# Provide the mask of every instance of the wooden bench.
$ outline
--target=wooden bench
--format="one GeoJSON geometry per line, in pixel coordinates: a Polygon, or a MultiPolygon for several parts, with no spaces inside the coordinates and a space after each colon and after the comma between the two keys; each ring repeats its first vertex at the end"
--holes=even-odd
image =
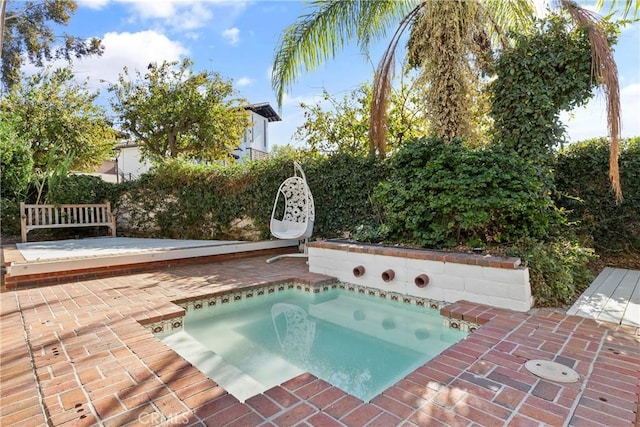
{"type": "Polygon", "coordinates": [[[43,204],[27,204],[20,202],[21,226],[21,231],[22,243],[27,242],[27,234],[30,230],[49,228],[60,228],[83,227],[104,226],[109,227],[111,231],[111,236],[116,237],[116,224],[115,217],[111,212],[110,202],[106,202],[102,204],[63,204],[59,205],[43,204]]]}

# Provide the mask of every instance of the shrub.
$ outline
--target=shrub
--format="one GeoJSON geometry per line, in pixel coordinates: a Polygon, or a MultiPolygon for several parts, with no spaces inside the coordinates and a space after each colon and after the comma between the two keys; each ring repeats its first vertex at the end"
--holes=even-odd
{"type": "Polygon", "coordinates": [[[613,252],[630,249],[640,249],[640,136],[622,141],[619,161],[620,167],[620,177],[624,198],[620,204],[616,203],[615,196],[611,189],[608,173],[609,163],[609,142],[604,138],[592,139],[571,144],[557,155],[555,179],[558,192],[556,196],[557,204],[566,210],[573,229],[585,245],[593,246],[600,252],[613,252]]]}
{"type": "Polygon", "coordinates": [[[350,237],[358,227],[376,228],[383,223],[381,206],[377,205],[372,198],[374,191],[378,184],[388,176],[388,168],[386,163],[372,156],[365,157],[349,154],[340,153],[329,156],[317,158],[306,164],[306,174],[314,198],[316,210],[315,235],[327,238],[344,237],[350,237]]]}
{"type": "Polygon", "coordinates": [[[585,290],[594,279],[587,267],[590,260],[594,258],[593,250],[579,246],[576,242],[569,240],[560,240],[552,242],[543,242],[533,239],[524,239],[509,249],[509,255],[521,257],[525,266],[529,268],[530,280],[535,307],[553,307],[564,306],[572,304],[577,296],[585,290]]]}
{"type": "Polygon", "coordinates": [[[459,140],[447,141],[434,137],[407,142],[390,160],[390,177],[376,189],[376,199],[383,207],[390,238],[423,246],[440,247],[451,247],[469,242],[491,244],[512,242],[523,237],[543,238],[549,234],[554,226],[561,222],[562,216],[555,208],[541,177],[545,172],[516,156],[494,148],[468,148],[459,140]]]}
{"type": "Polygon", "coordinates": [[[0,120],[0,218],[3,234],[18,234],[20,229],[19,212],[19,204],[26,196],[32,174],[33,162],[29,144],[16,133],[9,120],[0,120]]]}
{"type": "Polygon", "coordinates": [[[30,150],[29,144],[23,139],[19,137],[9,122],[5,121],[0,121],[0,196],[4,199],[16,200],[24,197],[30,181],[33,165],[33,161],[30,150]]]}
{"type": "Polygon", "coordinates": [[[50,185],[47,189],[47,199],[50,203],[57,204],[82,204],[103,203],[109,200],[115,207],[119,198],[119,188],[116,184],[107,182],[96,176],[76,174],[72,174],[55,181],[55,186],[50,185]]]}
{"type": "MultiPolygon", "coordinates": [[[[538,22],[533,31],[515,35],[515,44],[505,49],[495,63],[496,77],[489,86],[491,97],[491,116],[495,121],[493,129],[495,143],[539,164],[547,164],[553,158],[553,149],[564,140],[565,131],[560,121],[559,113],[584,104],[593,96],[592,89],[598,83],[593,79],[590,43],[587,32],[579,26],[571,26],[564,17],[553,16],[546,20],[538,22]]],[[[615,29],[609,25],[607,29],[611,43],[615,42],[615,29]]]]}

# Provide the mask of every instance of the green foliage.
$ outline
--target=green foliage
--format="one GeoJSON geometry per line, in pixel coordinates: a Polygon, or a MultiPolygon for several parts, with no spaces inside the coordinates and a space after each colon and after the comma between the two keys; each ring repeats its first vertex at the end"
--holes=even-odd
{"type": "Polygon", "coordinates": [[[558,154],[555,169],[555,179],[557,190],[557,204],[565,209],[576,233],[585,245],[593,246],[600,252],[613,252],[630,249],[640,249],[640,136],[622,141],[619,160],[621,184],[625,192],[625,197],[621,203],[617,203],[613,197],[608,174],[609,162],[609,149],[608,140],[604,138],[592,139],[569,145],[558,154]]]}
{"type": "Polygon", "coordinates": [[[361,242],[372,243],[378,243],[382,242],[388,238],[389,232],[388,226],[382,224],[378,226],[364,225],[358,225],[354,230],[352,234],[352,238],[357,241],[361,242]]]}
{"type": "Polygon", "coordinates": [[[542,307],[556,307],[569,305],[573,303],[576,296],[583,292],[594,279],[587,267],[589,261],[595,257],[593,250],[582,247],[570,240],[562,239],[551,242],[543,242],[533,239],[526,238],[516,243],[510,250],[510,255],[520,257],[529,270],[530,280],[535,306],[542,307]]]}
{"type": "Polygon", "coordinates": [[[35,201],[36,204],[44,202],[45,203],[51,202],[47,198],[47,189],[55,187],[69,175],[69,168],[73,160],[73,155],[69,154],[65,158],[59,159],[57,147],[55,147],[47,153],[47,163],[45,168],[34,177],[34,183],[37,187],[37,197],[35,201]]]}
{"type": "Polygon", "coordinates": [[[379,213],[370,201],[374,186],[385,176],[385,168],[375,159],[339,154],[326,157],[311,155],[297,151],[286,151],[280,155],[264,160],[227,166],[215,165],[197,165],[178,159],[159,165],[136,181],[125,184],[124,195],[121,201],[121,208],[129,219],[128,228],[153,237],[204,239],[238,239],[238,219],[250,225],[254,239],[270,238],[269,223],[275,198],[281,182],[293,174],[293,161],[299,161],[304,170],[315,201],[316,218],[313,237],[341,237],[348,234],[359,224],[377,226],[380,222],[379,213]]]}
{"type": "Polygon", "coordinates": [[[20,137],[12,126],[12,122],[6,121],[3,116],[0,122],[0,195],[2,199],[18,200],[24,197],[31,177],[33,162],[30,151],[30,146],[24,139],[20,137]]]}
{"type": "Polygon", "coordinates": [[[330,0],[312,3],[309,12],[297,18],[295,22],[284,30],[277,44],[272,69],[272,85],[276,94],[278,105],[281,106],[285,94],[303,71],[307,72],[315,69],[328,59],[333,58],[343,48],[350,43],[356,41],[363,52],[367,52],[371,42],[384,37],[389,29],[409,13],[414,6],[409,2],[400,2],[395,0],[357,1],[330,0]]]}
{"type": "Polygon", "coordinates": [[[433,137],[428,139],[419,139],[404,145],[390,160],[391,176],[376,189],[376,200],[384,207],[385,219],[392,239],[430,247],[451,247],[469,242],[486,244],[507,243],[526,236],[544,238],[562,219],[561,213],[556,210],[541,178],[542,171],[514,155],[497,148],[468,148],[458,138],[448,143],[443,139],[433,137]]]}
{"type": "MultiPolygon", "coordinates": [[[[371,110],[372,90],[372,82],[366,82],[358,88],[338,99],[324,91],[322,101],[314,105],[300,104],[304,112],[305,121],[296,131],[294,138],[305,142],[313,152],[330,153],[340,152],[358,155],[372,154],[369,141],[369,123],[371,110]]],[[[427,134],[427,125],[422,106],[421,87],[416,80],[406,75],[399,82],[397,90],[392,91],[389,107],[387,125],[387,146],[392,150],[401,145],[406,140],[427,134]]]]}
{"type": "Polygon", "coordinates": [[[116,142],[116,133],[105,119],[106,113],[104,108],[94,105],[97,94],[89,92],[86,81],[83,85],[75,83],[72,71],[68,68],[46,71],[27,78],[13,89],[9,95],[1,100],[4,116],[11,120],[17,132],[30,144],[35,172],[42,172],[55,167],[66,159],[71,158],[70,169],[83,171],[98,165],[111,156],[116,142]],[[50,157],[55,153],[55,158],[50,157]]]}
{"type": "Polygon", "coordinates": [[[20,69],[26,58],[37,67],[42,67],[44,63],[57,59],[64,59],[68,61],[74,58],[95,54],[101,55],[104,49],[99,39],[93,38],[89,41],[67,34],[56,34],[53,30],[63,25],[67,25],[72,15],[78,7],[75,0],[56,0],[32,1],[3,0],[2,4],[6,5],[6,17],[2,16],[3,20],[0,24],[0,29],[3,33],[1,50],[2,66],[2,84],[5,89],[10,89],[20,81],[20,69]]]}
{"type": "Polygon", "coordinates": [[[3,233],[11,232],[18,233],[20,228],[19,215],[19,203],[23,201],[26,195],[31,177],[33,162],[30,152],[29,144],[16,133],[10,121],[7,121],[0,113],[0,219],[3,233]]]}
{"type": "Polygon", "coordinates": [[[389,170],[385,163],[371,156],[365,157],[351,155],[343,153],[338,153],[331,156],[321,157],[312,162],[303,164],[314,199],[316,210],[316,216],[314,232],[315,237],[323,237],[327,238],[344,237],[350,235],[358,225],[377,227],[382,223],[382,210],[372,199],[374,191],[379,182],[387,178],[389,170]]]}
{"type": "Polygon", "coordinates": [[[552,157],[552,149],[564,141],[564,129],[559,119],[559,112],[585,104],[592,95],[592,90],[598,82],[593,81],[591,71],[591,53],[589,39],[585,31],[575,26],[572,30],[564,18],[553,16],[548,20],[538,23],[534,32],[515,35],[515,45],[502,52],[495,65],[497,77],[488,88],[491,94],[491,114],[495,121],[494,130],[494,141],[530,160],[543,164],[550,162],[552,157]]]}
{"type": "Polygon", "coordinates": [[[119,78],[119,83],[108,88],[114,95],[111,102],[114,112],[118,115],[124,131],[129,132],[142,144],[142,157],[155,162],[181,157],[209,161],[229,158],[250,125],[249,114],[244,108],[245,101],[238,99],[229,99],[234,93],[231,81],[224,81],[218,73],[202,72],[197,74],[192,71],[193,62],[186,58],[177,69],[178,62],[164,62],[159,65],[151,63],[145,76],[136,70],[135,79],[131,80],[126,66],[119,78]]]}
{"type": "Polygon", "coordinates": [[[119,190],[117,184],[106,182],[99,177],[89,175],[73,174],[60,179],[55,182],[55,185],[49,185],[47,192],[47,199],[48,203],[57,204],[84,204],[103,203],[109,200],[113,206],[117,205],[119,197],[119,190]]]}

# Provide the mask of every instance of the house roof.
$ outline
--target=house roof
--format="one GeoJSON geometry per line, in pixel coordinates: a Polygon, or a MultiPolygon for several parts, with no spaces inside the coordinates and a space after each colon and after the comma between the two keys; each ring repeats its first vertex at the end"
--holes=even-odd
{"type": "Polygon", "coordinates": [[[274,109],[271,106],[268,102],[253,104],[246,107],[246,109],[250,110],[261,116],[265,118],[270,122],[282,121],[281,119],[274,109]]]}

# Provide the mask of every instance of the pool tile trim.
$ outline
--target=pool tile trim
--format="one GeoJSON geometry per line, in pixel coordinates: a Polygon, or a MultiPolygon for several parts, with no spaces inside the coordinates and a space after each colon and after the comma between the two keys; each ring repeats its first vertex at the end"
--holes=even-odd
{"type": "MultiPolygon", "coordinates": [[[[227,290],[188,298],[184,298],[172,301],[176,306],[176,311],[172,313],[165,313],[162,319],[150,318],[139,321],[143,326],[155,334],[164,333],[183,328],[184,322],[184,317],[187,313],[207,309],[211,309],[235,301],[240,301],[260,296],[294,289],[315,294],[337,289],[344,290],[355,294],[366,295],[419,307],[438,310],[443,318],[443,326],[467,332],[474,332],[479,325],[475,318],[459,316],[460,318],[453,316],[451,310],[445,310],[452,304],[445,301],[440,301],[372,288],[364,286],[341,282],[313,284],[291,281],[274,284],[262,284],[249,287],[239,291],[227,290]]],[[[478,310],[479,305],[473,305],[468,311],[472,309],[478,310]]]]}

